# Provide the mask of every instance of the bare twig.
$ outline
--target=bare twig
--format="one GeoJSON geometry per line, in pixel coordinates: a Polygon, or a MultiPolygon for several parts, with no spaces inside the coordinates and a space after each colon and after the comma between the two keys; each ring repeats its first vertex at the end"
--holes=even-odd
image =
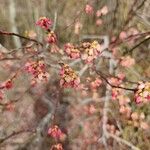
{"type": "Polygon", "coordinates": [[[57,23],[57,10],[54,15],[54,20],[53,29],[51,30],[55,31],[57,23]]]}
{"type": "Polygon", "coordinates": [[[150,40],[150,37],[147,38],[138,43],[137,45],[133,46],[134,47],[124,53],[124,55],[134,52],[132,51],[134,50],[140,46],[142,44],[149,40],[150,40]]]}
{"type": "Polygon", "coordinates": [[[133,150],[140,150],[140,149],[129,142],[113,134],[107,132],[107,134],[106,132],[107,136],[112,138],[118,142],[118,143],[122,143],[126,145],[132,149],[133,150]]]}
{"type": "Polygon", "coordinates": [[[27,37],[21,35],[16,33],[8,32],[0,30],[0,34],[10,36],[16,36],[24,39],[30,41],[32,41],[42,46],[43,46],[43,43],[40,42],[34,39],[27,37]]]}
{"type": "Polygon", "coordinates": [[[109,85],[114,88],[118,88],[126,90],[133,91],[133,92],[137,90],[136,89],[128,88],[114,85],[109,82],[107,78],[105,78],[105,77],[101,72],[96,70],[96,72],[99,76],[100,75],[101,78],[109,85]]]}
{"type": "Polygon", "coordinates": [[[119,39],[114,41],[110,43],[110,47],[112,47],[119,46],[119,45],[129,41],[132,39],[137,39],[142,37],[146,37],[146,36],[150,35],[150,31],[146,31],[148,32],[139,33],[132,35],[131,35],[127,37],[123,40],[121,40],[119,39]]]}
{"type": "Polygon", "coordinates": [[[33,129],[22,129],[24,130],[16,131],[15,131],[9,135],[1,139],[0,140],[0,144],[1,144],[7,140],[14,137],[15,136],[19,135],[20,134],[29,132],[34,133],[36,131],[33,129]]]}

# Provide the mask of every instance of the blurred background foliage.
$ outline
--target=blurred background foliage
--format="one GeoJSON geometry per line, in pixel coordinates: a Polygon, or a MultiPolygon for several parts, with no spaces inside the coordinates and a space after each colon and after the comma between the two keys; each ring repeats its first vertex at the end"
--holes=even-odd
{"type": "MultiPolygon", "coordinates": [[[[45,16],[54,20],[57,18],[55,31],[58,37],[59,45],[61,47],[68,42],[78,43],[82,41],[82,35],[89,35],[100,36],[105,35],[109,36],[110,40],[114,37],[118,37],[122,31],[127,31],[131,28],[136,29],[139,33],[150,32],[150,0],[89,0],[91,1],[83,0],[0,0],[0,30],[4,30],[12,32],[15,31],[22,35],[27,36],[31,30],[37,34],[37,39],[43,42],[45,33],[38,27],[34,24],[41,16],[45,16]],[[100,18],[96,17],[96,11],[106,5],[108,8],[108,14],[100,18]],[[84,12],[85,6],[88,2],[94,8],[94,12],[92,15],[88,15],[84,12]],[[101,19],[103,23],[100,25],[96,25],[96,20],[101,19]],[[77,26],[80,26],[79,31],[75,31],[77,26]]],[[[87,105],[92,104],[96,107],[97,111],[94,115],[89,117],[81,111],[85,108],[81,105],[84,93],[76,93],[67,90],[63,93],[62,98],[63,108],[59,110],[58,114],[61,116],[58,120],[62,127],[69,128],[68,135],[69,136],[67,140],[65,150],[75,150],[79,149],[96,150],[102,150],[105,148],[101,145],[97,145],[94,140],[94,136],[99,136],[99,120],[103,117],[99,113],[103,107],[97,100],[93,101],[87,105]],[[93,143],[87,144],[85,143],[93,139],[93,143]],[[88,131],[90,135],[85,135],[88,131]],[[87,139],[84,142],[83,139],[87,139]]],[[[128,79],[132,81],[146,80],[150,80],[150,43],[149,40],[139,46],[133,53],[129,53],[135,60],[135,65],[130,68],[119,67],[119,71],[125,73],[128,79]]],[[[116,101],[109,105],[115,111],[116,118],[120,121],[123,130],[122,135],[123,138],[129,141],[141,148],[141,150],[146,150],[150,149],[150,133],[135,128],[124,118],[119,113],[116,101]]],[[[21,39],[16,41],[11,37],[0,35],[0,42],[5,48],[9,49],[18,48],[18,45],[24,46],[28,43],[21,39]]],[[[36,112],[32,112],[34,106],[30,94],[26,94],[25,99],[28,99],[28,104],[24,104],[24,110],[28,109],[31,115],[29,121],[32,125],[32,121],[38,122],[39,116],[35,118],[36,112]]],[[[146,37],[140,37],[131,44],[125,42],[118,47],[118,56],[122,57],[125,52],[144,39],[146,37]]],[[[136,104],[134,102],[130,104],[133,110],[139,112],[144,112],[146,116],[146,120],[150,123],[150,104],[139,107],[135,107],[136,104]]],[[[7,128],[8,132],[17,127],[15,125],[17,121],[12,119],[9,121],[2,118],[8,113],[1,115],[1,129],[7,128]],[[7,124],[14,124],[11,127],[7,124]]],[[[109,148],[113,150],[112,146],[113,144],[115,150],[126,150],[127,148],[119,143],[120,149],[118,149],[117,144],[109,140],[109,148]]],[[[43,148],[46,150],[50,143],[49,139],[46,136],[43,142],[43,148]]],[[[54,82],[50,84],[53,92],[58,88],[58,83],[54,82]]],[[[107,61],[103,59],[100,63],[105,73],[108,66],[103,64],[107,61]]],[[[20,83],[28,84],[24,81],[25,77],[20,78],[17,85],[20,83]]],[[[89,91],[87,97],[94,97],[93,91],[89,91]]],[[[16,114],[8,117],[9,119],[21,112],[21,108],[20,108],[16,114]]],[[[110,123],[115,124],[112,116],[110,116],[110,123]]],[[[103,96],[104,87],[99,91],[103,96]]],[[[1,73],[1,80],[6,75],[1,73]]],[[[18,105],[16,107],[22,107],[22,104],[18,105]]],[[[55,74],[51,76],[54,80],[55,74]]],[[[22,115],[17,118],[21,120],[22,115]]],[[[2,147],[5,150],[10,148],[2,147]]],[[[88,73],[83,77],[87,76],[91,73],[88,73]]],[[[24,123],[27,120],[23,120],[24,123]]]]}

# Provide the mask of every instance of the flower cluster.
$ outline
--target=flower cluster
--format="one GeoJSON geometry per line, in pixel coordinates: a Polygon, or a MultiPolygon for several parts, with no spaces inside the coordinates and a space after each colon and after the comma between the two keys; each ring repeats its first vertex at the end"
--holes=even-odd
{"type": "Polygon", "coordinates": [[[64,49],[67,55],[71,58],[75,59],[80,58],[80,51],[76,48],[75,47],[75,46],[70,43],[68,43],[65,45],[65,49],[64,49]]]}
{"type": "Polygon", "coordinates": [[[139,127],[145,130],[149,129],[149,125],[144,121],[145,117],[145,114],[143,112],[139,114],[138,112],[133,112],[131,115],[131,119],[133,123],[134,127],[139,127]]]}
{"type": "Polygon", "coordinates": [[[123,90],[122,89],[114,88],[112,90],[112,98],[113,100],[117,100],[117,101],[119,104],[119,110],[120,114],[124,115],[126,118],[129,118],[131,114],[131,108],[129,104],[130,103],[130,99],[125,95],[124,94],[123,90]]]}
{"type": "Polygon", "coordinates": [[[141,103],[145,103],[150,101],[150,82],[139,82],[139,84],[137,88],[137,91],[135,93],[135,100],[137,104],[141,103]]]}
{"type": "Polygon", "coordinates": [[[60,85],[61,87],[70,88],[70,87],[73,88],[78,88],[79,87],[80,79],[77,75],[69,66],[70,65],[64,64],[62,64],[62,67],[60,71],[61,80],[60,81],[60,85]]]}
{"type": "Polygon", "coordinates": [[[62,135],[63,137],[64,134],[56,124],[54,127],[50,127],[48,130],[48,135],[55,139],[60,139],[62,135]]]}
{"type": "Polygon", "coordinates": [[[57,37],[55,33],[53,33],[55,32],[50,29],[51,25],[52,27],[52,22],[49,18],[43,17],[42,17],[36,22],[36,26],[37,25],[46,30],[47,30],[46,42],[50,44],[53,44],[57,42],[57,37]]]}
{"type": "Polygon", "coordinates": [[[51,149],[49,150],[63,150],[62,144],[58,143],[59,144],[52,145],[51,149]]]}
{"type": "Polygon", "coordinates": [[[51,27],[52,23],[52,21],[48,18],[44,17],[40,17],[38,21],[37,20],[36,25],[40,26],[42,28],[47,30],[51,27]]]}
{"type": "Polygon", "coordinates": [[[56,43],[57,39],[57,38],[56,34],[52,31],[48,33],[46,39],[47,42],[51,44],[54,43],[56,43]]]}
{"type": "Polygon", "coordinates": [[[113,93],[114,98],[118,100],[119,106],[119,111],[121,115],[123,115],[127,120],[128,118],[128,123],[131,124],[135,127],[140,127],[142,129],[147,130],[149,127],[148,123],[144,120],[145,118],[145,116],[143,112],[139,114],[140,113],[135,112],[132,112],[132,108],[131,108],[129,103],[131,102],[129,98],[130,97],[128,97],[123,94],[123,90],[121,89],[113,89],[112,93],[113,93]]]}
{"type": "MultiPolygon", "coordinates": [[[[55,139],[55,140],[59,140],[65,135],[57,125],[53,125],[55,126],[49,128],[48,131],[48,135],[55,139]]],[[[49,150],[63,150],[62,144],[58,143],[59,144],[52,145],[51,149],[49,150]]]]}
{"type": "Polygon", "coordinates": [[[101,48],[100,44],[96,41],[91,42],[93,43],[87,42],[85,42],[78,46],[74,46],[73,44],[69,43],[68,43],[63,47],[65,47],[64,50],[69,57],[75,59],[80,58],[86,62],[84,63],[92,63],[94,59],[96,59],[99,55],[101,52],[101,48]]]}
{"type": "Polygon", "coordinates": [[[86,42],[82,43],[81,50],[82,50],[82,54],[81,58],[87,63],[89,63],[93,62],[94,58],[95,60],[101,52],[101,48],[100,44],[96,41],[91,42],[93,43],[86,42]]]}
{"type": "Polygon", "coordinates": [[[48,80],[46,79],[50,76],[49,75],[46,71],[46,67],[43,61],[30,61],[32,62],[27,62],[25,65],[25,70],[29,73],[33,75],[33,80],[38,79],[41,81],[44,80],[48,80]]]}

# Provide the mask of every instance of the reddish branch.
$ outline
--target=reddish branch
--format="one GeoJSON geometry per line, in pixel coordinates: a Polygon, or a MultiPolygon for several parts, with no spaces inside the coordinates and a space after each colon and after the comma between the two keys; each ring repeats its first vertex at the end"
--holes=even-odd
{"type": "Polygon", "coordinates": [[[21,35],[16,33],[8,32],[0,30],[0,34],[10,36],[16,36],[26,40],[34,42],[42,46],[43,46],[43,43],[40,42],[34,39],[27,37],[21,35]]]}
{"type": "Polygon", "coordinates": [[[102,72],[96,70],[96,73],[109,85],[113,88],[118,88],[126,90],[135,92],[136,91],[136,87],[135,89],[131,88],[124,87],[118,86],[111,84],[108,80],[103,74],[104,73],[100,73],[102,72]]]}

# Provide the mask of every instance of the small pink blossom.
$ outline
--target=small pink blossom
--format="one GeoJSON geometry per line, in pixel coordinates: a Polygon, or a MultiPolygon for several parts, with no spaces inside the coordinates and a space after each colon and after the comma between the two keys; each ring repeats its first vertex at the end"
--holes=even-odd
{"type": "Polygon", "coordinates": [[[119,110],[120,113],[122,114],[126,113],[126,109],[125,106],[121,106],[119,110]]]}
{"type": "Polygon", "coordinates": [[[85,8],[86,15],[87,14],[93,14],[93,7],[91,5],[87,4],[85,8]]]}
{"type": "Polygon", "coordinates": [[[96,25],[99,26],[103,24],[103,21],[101,19],[97,19],[96,21],[96,25]]]}
{"type": "Polygon", "coordinates": [[[112,93],[112,100],[116,100],[118,95],[118,91],[113,90],[112,93]]]}
{"type": "Polygon", "coordinates": [[[98,17],[100,17],[102,15],[101,10],[97,10],[96,15],[98,17]]]}
{"type": "Polygon", "coordinates": [[[117,76],[120,80],[123,80],[125,78],[125,74],[123,73],[118,73],[117,76]]]}
{"type": "Polygon", "coordinates": [[[46,41],[51,44],[54,43],[58,42],[57,41],[57,37],[56,34],[52,31],[50,32],[49,32],[46,38],[46,41]]]}
{"type": "Polygon", "coordinates": [[[109,80],[109,81],[112,85],[116,85],[116,86],[120,84],[122,81],[120,79],[113,77],[112,76],[109,80]]]}
{"type": "Polygon", "coordinates": [[[102,15],[106,15],[108,12],[108,7],[107,6],[103,6],[101,9],[101,13],[102,15]]]}
{"type": "Polygon", "coordinates": [[[91,81],[90,87],[91,85],[91,89],[95,90],[96,89],[102,84],[102,80],[101,80],[98,78],[96,78],[96,80],[92,82],[91,81]]]}
{"type": "Polygon", "coordinates": [[[127,33],[124,31],[122,31],[119,36],[120,39],[123,40],[127,38],[127,33]]]}
{"type": "Polygon", "coordinates": [[[134,58],[132,58],[129,56],[125,57],[122,57],[120,63],[123,67],[130,67],[135,64],[135,62],[134,58]]]}
{"type": "Polygon", "coordinates": [[[80,58],[80,52],[77,48],[73,47],[75,46],[70,43],[67,43],[65,46],[64,50],[69,57],[75,59],[80,58]]]}

